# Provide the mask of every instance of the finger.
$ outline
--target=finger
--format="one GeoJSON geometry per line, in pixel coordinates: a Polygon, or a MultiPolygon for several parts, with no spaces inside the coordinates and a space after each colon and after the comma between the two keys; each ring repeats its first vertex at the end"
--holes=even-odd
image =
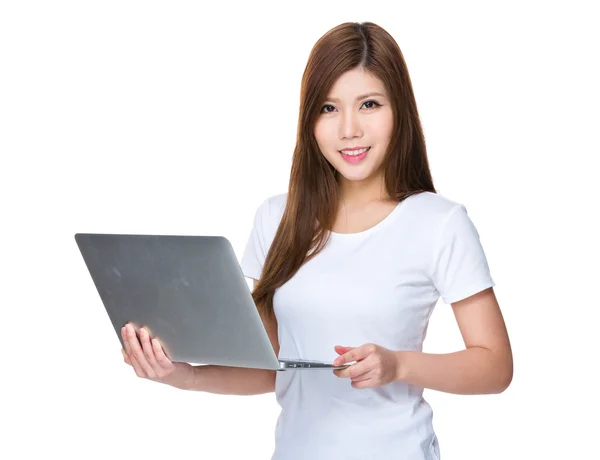
{"type": "Polygon", "coordinates": [[[334,365],[340,365],[345,364],[353,360],[348,358],[351,356],[349,355],[350,351],[343,351],[333,362],[334,365]]]}
{"type": "Polygon", "coordinates": [[[147,377],[143,369],[133,354],[132,351],[130,340],[128,333],[128,324],[122,328],[124,339],[125,350],[133,368],[135,372],[138,377],[147,377]]]}
{"type": "Polygon", "coordinates": [[[347,362],[356,361],[363,359],[371,353],[371,348],[367,345],[363,345],[363,346],[355,348],[343,354],[334,360],[333,365],[339,365],[347,363],[347,362]]]}
{"type": "Polygon", "coordinates": [[[340,353],[338,352],[344,353],[354,348],[355,347],[341,346],[337,345],[333,348],[335,348],[338,353],[340,353]]]}
{"type": "Polygon", "coordinates": [[[122,348],[121,351],[124,358],[125,363],[128,363],[126,364],[131,365],[131,363],[124,348],[122,348]]]}
{"type": "Polygon", "coordinates": [[[380,386],[376,384],[372,378],[368,378],[368,379],[360,381],[356,381],[354,380],[350,382],[352,388],[357,389],[373,388],[378,386],[380,386]]]}
{"type": "Polygon", "coordinates": [[[146,359],[144,353],[137,336],[135,329],[131,325],[127,325],[126,328],[131,350],[130,357],[135,358],[141,367],[146,377],[151,378],[155,378],[155,373],[154,371],[146,359]]]}
{"type": "Polygon", "coordinates": [[[156,359],[160,364],[163,368],[169,369],[174,363],[168,358],[164,352],[163,347],[157,339],[152,339],[152,344],[156,358],[156,359]]]}
{"type": "Polygon", "coordinates": [[[358,378],[367,373],[371,371],[373,367],[370,363],[365,361],[360,362],[352,365],[342,371],[342,377],[353,379],[358,378]]]}
{"type": "Polygon", "coordinates": [[[339,374],[335,373],[341,378],[362,378],[363,375],[372,371],[376,366],[376,362],[372,359],[372,355],[368,357],[357,362],[342,370],[338,370],[339,374]]]}
{"type": "Polygon", "coordinates": [[[125,335],[125,329],[123,326],[120,331],[124,346],[123,346],[121,350],[124,360],[127,364],[131,365],[131,362],[129,358],[125,349],[126,336],[125,335]]]}
{"type": "Polygon", "coordinates": [[[344,353],[346,353],[352,349],[354,348],[352,347],[336,346],[334,347],[336,352],[339,356],[336,359],[340,358],[344,353]]]}
{"type": "Polygon", "coordinates": [[[146,329],[142,327],[139,331],[140,335],[140,340],[143,352],[149,364],[152,368],[156,376],[159,376],[162,372],[161,365],[157,362],[152,345],[151,346],[150,339],[151,339],[146,329]]]}
{"type": "Polygon", "coordinates": [[[353,382],[359,382],[372,379],[375,374],[373,369],[371,369],[371,370],[355,377],[352,377],[351,380],[353,382]]]}

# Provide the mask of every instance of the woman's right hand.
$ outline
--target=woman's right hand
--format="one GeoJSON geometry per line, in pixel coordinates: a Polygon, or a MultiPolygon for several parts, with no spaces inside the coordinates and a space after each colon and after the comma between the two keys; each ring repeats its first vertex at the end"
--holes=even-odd
{"type": "Polygon", "coordinates": [[[125,347],[122,351],[125,362],[133,367],[137,376],[143,378],[173,386],[180,389],[190,389],[194,373],[194,368],[189,363],[181,362],[172,362],[165,354],[161,345],[157,339],[152,339],[143,327],[139,329],[140,338],[139,341],[136,332],[132,325],[128,323],[121,329],[121,333],[125,347]]]}

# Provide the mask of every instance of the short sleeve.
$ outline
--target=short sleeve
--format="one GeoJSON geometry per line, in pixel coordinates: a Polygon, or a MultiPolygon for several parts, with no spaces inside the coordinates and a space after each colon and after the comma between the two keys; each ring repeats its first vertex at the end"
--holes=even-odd
{"type": "Polygon", "coordinates": [[[466,207],[459,202],[449,213],[441,227],[438,240],[434,249],[431,276],[432,282],[446,304],[454,303],[495,285],[494,281],[491,276],[486,256],[483,249],[478,231],[467,213],[466,207]]]}
{"type": "Polygon", "coordinates": [[[266,232],[269,216],[269,200],[267,199],[259,206],[255,213],[253,224],[246,246],[244,250],[240,264],[244,276],[256,279],[260,279],[268,248],[266,240],[266,232]]]}

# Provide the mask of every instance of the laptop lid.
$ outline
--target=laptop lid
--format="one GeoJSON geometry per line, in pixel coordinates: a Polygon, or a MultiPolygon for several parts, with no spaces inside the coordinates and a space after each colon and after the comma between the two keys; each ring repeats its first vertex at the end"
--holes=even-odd
{"type": "Polygon", "coordinates": [[[280,366],[230,242],[222,236],[144,235],[77,233],[75,239],[121,345],[124,346],[120,332],[121,327],[130,321],[136,329],[142,326],[161,342],[167,356],[173,361],[279,370],[280,366]]]}

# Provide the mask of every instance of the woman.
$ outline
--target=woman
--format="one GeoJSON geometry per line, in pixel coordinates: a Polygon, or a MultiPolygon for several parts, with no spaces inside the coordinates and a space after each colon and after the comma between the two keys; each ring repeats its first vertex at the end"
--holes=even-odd
{"type": "Polygon", "coordinates": [[[439,459],[439,446],[432,425],[432,410],[422,396],[424,387],[456,394],[500,393],[512,380],[512,352],[502,315],[493,290],[494,282],[477,232],[463,205],[439,195],[434,188],[412,86],[401,51],[392,37],[375,23],[344,23],[327,32],[313,47],[302,81],[299,124],[288,193],[268,197],[257,209],[253,228],[240,264],[245,275],[255,280],[252,294],[278,357],[318,359],[336,364],[354,363],[344,370],[313,370],[281,372],[213,366],[194,367],[168,361],[157,342],[153,349],[144,330],[139,344],[132,329],[124,353],[127,363],[137,358],[136,374],[183,388],[230,394],[254,394],[274,391],[282,410],[276,426],[276,447],[272,459],[439,459]],[[465,343],[465,350],[448,354],[427,354],[421,352],[430,316],[440,296],[446,304],[451,304],[465,343]]]}

